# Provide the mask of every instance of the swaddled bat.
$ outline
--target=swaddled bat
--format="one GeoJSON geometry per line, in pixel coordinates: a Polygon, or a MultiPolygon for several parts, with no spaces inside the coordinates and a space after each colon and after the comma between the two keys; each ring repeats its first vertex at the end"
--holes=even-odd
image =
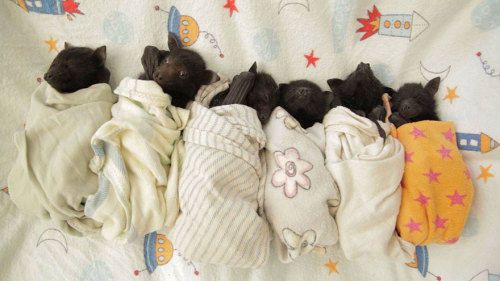
{"type": "MultiPolygon", "coordinates": [[[[393,93],[390,101],[392,114],[389,118],[389,121],[397,127],[407,123],[425,120],[439,120],[436,111],[436,104],[434,97],[439,87],[440,81],[440,77],[436,77],[428,82],[424,87],[419,83],[406,83],[393,93]]],[[[377,107],[373,113],[380,121],[386,113],[384,108],[377,107]]]]}
{"type": "Polygon", "coordinates": [[[169,51],[161,50],[153,46],[146,46],[143,53],[141,60],[145,72],[140,75],[139,79],[148,80],[153,80],[161,86],[164,92],[172,95],[172,105],[180,107],[186,107],[187,103],[193,100],[200,87],[200,86],[210,84],[218,80],[218,75],[213,71],[206,69],[206,65],[201,55],[194,51],[185,49],[179,43],[176,37],[173,33],[169,33],[168,38],[168,43],[169,51]]]}
{"type": "Polygon", "coordinates": [[[229,89],[218,94],[210,103],[210,107],[227,104],[244,104],[255,109],[262,126],[268,121],[272,111],[279,104],[279,96],[278,85],[270,74],[263,72],[257,72],[257,65],[255,61],[249,70],[249,71],[240,73],[233,78],[229,89]]]}
{"type": "Polygon", "coordinates": [[[394,90],[385,86],[376,78],[371,69],[369,64],[361,62],[357,66],[356,70],[349,74],[345,80],[335,78],[327,80],[327,82],[334,94],[338,95],[343,106],[348,108],[359,115],[367,117],[374,108],[382,103],[382,93],[389,93],[391,96],[394,90]]]}
{"type": "Polygon", "coordinates": [[[376,120],[373,114],[369,114],[378,106],[381,106],[382,102],[382,96],[384,93],[393,94],[394,90],[383,85],[375,76],[368,63],[360,62],[357,67],[356,70],[349,74],[345,80],[335,78],[327,80],[327,82],[334,94],[339,96],[341,104],[360,116],[367,117],[375,123],[378,129],[380,136],[384,138],[387,136],[376,120]]]}
{"type": "Polygon", "coordinates": [[[322,91],[320,87],[311,81],[305,80],[296,80],[289,83],[284,83],[279,85],[280,99],[279,105],[281,106],[300,123],[303,128],[311,127],[316,122],[322,122],[324,116],[330,109],[338,104],[338,97],[337,99],[331,91],[322,91]]]}
{"type": "Polygon", "coordinates": [[[44,78],[53,88],[62,93],[71,93],[98,83],[109,83],[110,77],[110,71],[105,67],[106,55],[106,46],[102,46],[94,50],[90,48],[73,46],[66,41],[65,47],[54,59],[48,70],[44,75],[44,78]]]}

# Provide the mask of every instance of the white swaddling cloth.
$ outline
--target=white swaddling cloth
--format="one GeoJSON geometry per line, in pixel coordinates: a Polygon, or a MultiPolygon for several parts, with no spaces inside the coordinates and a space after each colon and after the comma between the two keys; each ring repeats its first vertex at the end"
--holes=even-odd
{"type": "Polygon", "coordinates": [[[342,199],[336,215],[340,244],[347,259],[351,260],[366,259],[384,259],[405,262],[411,261],[413,257],[415,246],[401,239],[395,231],[396,221],[401,201],[401,189],[400,184],[404,169],[404,148],[400,142],[389,135],[390,129],[388,124],[380,123],[387,135],[386,141],[380,137],[375,123],[366,118],[358,116],[345,107],[335,107],[326,115],[323,122],[326,130],[326,164],[339,188],[342,199]]]}
{"type": "Polygon", "coordinates": [[[95,155],[90,164],[91,169],[99,176],[99,189],[95,195],[90,196],[85,207],[85,214],[102,224],[102,235],[107,239],[123,242],[129,241],[165,226],[172,227],[179,213],[178,196],[178,180],[184,152],[184,147],[180,132],[185,126],[189,117],[189,110],[172,106],[170,96],[164,93],[156,82],[125,78],[114,92],[119,95],[119,101],[112,108],[113,118],[101,126],[91,140],[95,155]]]}
{"type": "Polygon", "coordinates": [[[305,131],[298,122],[281,107],[276,107],[272,113],[268,123],[263,127],[267,137],[266,150],[266,156],[268,171],[265,193],[265,210],[266,216],[274,230],[276,238],[274,244],[277,245],[279,258],[284,262],[290,262],[302,254],[313,252],[325,254],[333,249],[338,240],[338,232],[334,217],[340,201],[339,191],[325,165],[325,133],[323,125],[318,123],[305,131]]]}
{"type": "Polygon", "coordinates": [[[15,143],[18,149],[18,156],[8,178],[9,190],[11,198],[20,209],[34,214],[41,217],[50,217],[59,228],[73,235],[79,235],[98,231],[100,224],[86,217],[84,213],[84,204],[89,196],[97,191],[97,176],[88,168],[88,164],[93,155],[90,143],[91,137],[100,126],[111,118],[111,107],[116,100],[108,84],[96,84],[69,94],[62,94],[43,81],[32,95],[30,108],[26,120],[25,130],[14,134],[15,143]]]}

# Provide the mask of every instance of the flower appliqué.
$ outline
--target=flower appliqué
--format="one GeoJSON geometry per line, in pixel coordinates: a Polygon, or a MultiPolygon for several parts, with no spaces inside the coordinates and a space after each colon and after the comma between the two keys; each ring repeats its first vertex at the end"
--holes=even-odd
{"type": "Polygon", "coordinates": [[[295,197],[298,192],[298,186],[306,190],[310,189],[311,185],[310,178],[304,174],[313,168],[313,165],[309,162],[300,158],[299,152],[294,148],[287,148],[284,152],[278,151],[274,151],[274,157],[279,169],[274,172],[272,176],[271,184],[276,188],[284,187],[284,192],[286,197],[291,198],[295,197]]]}
{"type": "Polygon", "coordinates": [[[285,244],[286,244],[289,251],[289,255],[291,259],[295,259],[299,256],[306,253],[313,252],[322,254],[326,254],[326,249],[323,247],[315,246],[316,238],[316,233],[314,230],[310,229],[301,234],[301,235],[292,230],[288,228],[284,228],[282,232],[285,244]]]}
{"type": "Polygon", "coordinates": [[[287,112],[286,110],[279,108],[276,113],[276,118],[279,119],[284,117],[284,123],[287,128],[291,130],[297,130],[307,135],[308,131],[301,127],[300,123],[287,112]]]}

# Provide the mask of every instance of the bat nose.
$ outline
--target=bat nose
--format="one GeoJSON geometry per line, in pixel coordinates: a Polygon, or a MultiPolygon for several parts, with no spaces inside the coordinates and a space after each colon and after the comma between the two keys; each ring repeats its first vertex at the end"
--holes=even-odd
{"type": "Polygon", "coordinates": [[[303,97],[305,97],[309,92],[309,90],[307,88],[303,87],[301,88],[299,88],[299,95],[303,97]]]}
{"type": "Polygon", "coordinates": [[[44,78],[46,81],[50,81],[53,77],[53,74],[50,72],[48,72],[44,74],[44,78]]]}

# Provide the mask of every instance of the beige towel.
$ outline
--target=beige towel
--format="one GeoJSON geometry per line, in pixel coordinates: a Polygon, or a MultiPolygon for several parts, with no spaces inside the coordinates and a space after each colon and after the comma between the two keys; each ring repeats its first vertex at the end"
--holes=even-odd
{"type": "Polygon", "coordinates": [[[88,232],[95,232],[101,225],[89,219],[84,214],[84,204],[89,196],[97,191],[97,176],[88,168],[88,164],[93,155],[90,143],[91,137],[100,126],[111,118],[111,106],[116,100],[108,84],[97,84],[70,94],[60,94],[44,81],[32,95],[30,108],[27,116],[25,131],[17,132],[14,136],[18,152],[17,159],[9,175],[8,181],[10,194],[12,199],[20,209],[44,217],[49,217],[55,222],[57,226],[69,233],[77,235],[88,232]]]}

